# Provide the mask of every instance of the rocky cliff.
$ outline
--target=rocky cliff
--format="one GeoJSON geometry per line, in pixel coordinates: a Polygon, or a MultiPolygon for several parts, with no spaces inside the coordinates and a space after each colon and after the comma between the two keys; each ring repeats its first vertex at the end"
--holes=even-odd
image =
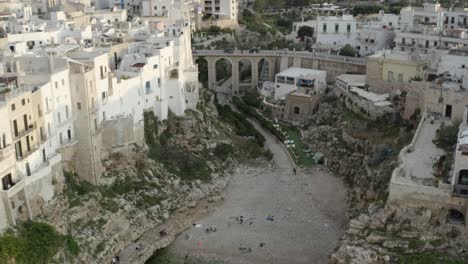
{"type": "Polygon", "coordinates": [[[167,221],[177,209],[195,207],[200,200],[211,197],[211,202],[221,199],[222,192],[228,181],[229,170],[244,150],[239,148],[239,140],[246,143],[249,139],[236,136],[233,126],[218,120],[218,112],[211,93],[205,92],[202,100],[196,110],[187,111],[185,116],[181,117],[170,115],[169,119],[163,122],[156,120],[152,113],[145,113],[145,139],[148,144],[141,146],[134,145],[128,149],[112,153],[103,158],[105,168],[104,185],[96,186],[80,180],[71,172],[65,173],[65,188],[44,211],[44,220],[52,224],[62,233],[69,233],[77,240],[81,250],[78,259],[69,257],[64,253],[60,253],[55,260],[61,263],[106,263],[127,245],[135,241],[149,230],[167,221]]]}

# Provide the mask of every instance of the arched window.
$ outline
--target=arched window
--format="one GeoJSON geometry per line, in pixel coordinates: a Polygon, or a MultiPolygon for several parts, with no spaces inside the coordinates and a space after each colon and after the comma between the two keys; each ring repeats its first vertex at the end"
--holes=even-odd
{"type": "Polygon", "coordinates": [[[459,211],[454,209],[450,209],[447,215],[447,217],[446,222],[449,224],[461,225],[465,225],[465,219],[463,213],[459,211]]]}
{"type": "Polygon", "coordinates": [[[295,108],[294,106],[294,114],[300,114],[300,108],[296,106],[295,108]]]}

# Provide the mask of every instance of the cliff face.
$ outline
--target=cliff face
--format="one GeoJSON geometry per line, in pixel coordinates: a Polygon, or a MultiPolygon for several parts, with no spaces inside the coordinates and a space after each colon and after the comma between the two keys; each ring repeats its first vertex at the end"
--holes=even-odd
{"type": "Polygon", "coordinates": [[[466,233],[464,226],[445,225],[444,215],[422,207],[407,208],[407,206],[387,205],[388,188],[392,172],[397,165],[397,156],[401,148],[408,144],[417,125],[417,118],[407,121],[403,121],[396,117],[388,117],[382,120],[370,121],[350,112],[337,103],[321,105],[309,128],[305,133],[305,141],[312,150],[324,153],[327,160],[327,166],[348,185],[349,205],[349,221],[339,246],[331,258],[331,263],[467,263],[462,259],[464,254],[459,248],[467,248],[466,233]]]}
{"type": "Polygon", "coordinates": [[[228,169],[236,162],[234,157],[239,150],[231,141],[232,133],[230,126],[219,121],[212,94],[206,92],[196,111],[189,111],[182,118],[171,115],[168,120],[161,122],[156,120],[151,112],[145,115],[145,138],[148,143],[144,146],[134,146],[129,149],[112,153],[102,161],[105,167],[104,184],[98,187],[79,180],[72,171],[65,173],[66,182],[63,192],[55,197],[52,204],[44,210],[44,220],[52,224],[63,233],[69,233],[77,240],[81,250],[78,259],[69,258],[62,252],[56,259],[62,263],[70,262],[89,263],[105,263],[126,246],[136,240],[149,230],[167,221],[178,208],[194,208],[202,198],[212,197],[209,201],[218,201],[227,182],[228,169]],[[226,148],[233,151],[225,152],[219,150],[226,148]]]}

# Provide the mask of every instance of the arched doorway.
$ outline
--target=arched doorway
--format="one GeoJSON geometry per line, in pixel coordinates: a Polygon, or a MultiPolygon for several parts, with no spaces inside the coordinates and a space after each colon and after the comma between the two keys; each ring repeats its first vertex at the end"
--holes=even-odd
{"type": "Polygon", "coordinates": [[[239,91],[240,95],[244,94],[251,89],[252,85],[252,64],[250,60],[246,59],[241,59],[238,66],[239,68],[239,91]]]}
{"type": "Polygon", "coordinates": [[[262,58],[258,63],[258,83],[259,87],[261,87],[265,81],[269,81],[270,71],[270,63],[264,58],[262,58]]]}
{"type": "Polygon", "coordinates": [[[198,67],[198,79],[203,85],[203,87],[208,87],[208,64],[207,60],[203,57],[200,57],[195,60],[195,62],[198,67]]]}

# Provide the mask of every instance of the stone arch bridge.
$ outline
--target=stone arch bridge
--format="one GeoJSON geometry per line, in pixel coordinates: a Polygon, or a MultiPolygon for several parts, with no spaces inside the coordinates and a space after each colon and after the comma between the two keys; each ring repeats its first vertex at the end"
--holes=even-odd
{"type": "Polygon", "coordinates": [[[240,90],[239,75],[239,66],[242,61],[248,60],[251,65],[251,88],[255,88],[259,81],[259,62],[262,61],[268,63],[268,80],[274,82],[275,74],[291,67],[297,67],[327,71],[327,80],[330,84],[335,81],[336,76],[347,73],[354,74],[365,74],[366,70],[366,60],[363,58],[358,58],[335,55],[303,51],[267,50],[261,50],[256,53],[251,53],[247,50],[241,51],[237,50],[232,53],[226,53],[222,50],[198,50],[193,52],[194,61],[203,58],[207,61],[208,69],[208,88],[213,89],[225,89],[224,93],[228,93],[231,95],[238,95],[240,90]],[[216,72],[216,66],[217,60],[225,59],[231,63],[231,80],[229,85],[217,83],[216,72]]]}

